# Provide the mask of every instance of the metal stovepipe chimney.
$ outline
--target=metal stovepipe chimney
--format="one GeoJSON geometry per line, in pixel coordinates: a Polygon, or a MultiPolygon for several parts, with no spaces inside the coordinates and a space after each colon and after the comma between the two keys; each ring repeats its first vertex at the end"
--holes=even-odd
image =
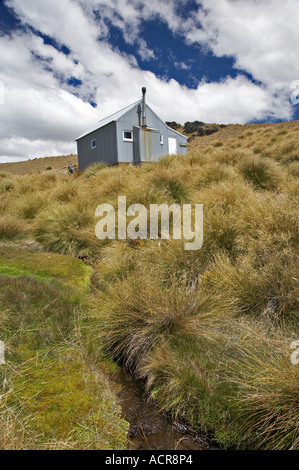
{"type": "Polygon", "coordinates": [[[146,89],[144,86],[142,89],[142,121],[142,127],[147,127],[146,120],[146,100],[145,102],[146,89]]]}

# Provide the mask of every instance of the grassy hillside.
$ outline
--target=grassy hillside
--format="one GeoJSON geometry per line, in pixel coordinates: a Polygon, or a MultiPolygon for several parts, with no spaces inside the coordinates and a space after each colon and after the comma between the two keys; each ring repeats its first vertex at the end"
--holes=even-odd
{"type": "Polygon", "coordinates": [[[29,160],[23,162],[11,163],[4,163],[0,164],[0,172],[8,172],[15,175],[22,175],[30,173],[39,173],[47,171],[53,173],[58,173],[62,174],[67,172],[67,168],[69,161],[76,167],[78,166],[77,155],[69,155],[67,156],[50,157],[42,158],[37,158],[29,160]]]}
{"type": "MultiPolygon", "coordinates": [[[[0,271],[6,283],[17,282],[23,274],[33,273],[35,277],[27,282],[46,282],[52,275],[46,265],[49,253],[68,255],[67,260],[82,258],[93,267],[92,286],[87,315],[95,334],[88,336],[88,354],[93,355],[100,343],[102,351],[111,358],[124,362],[128,368],[145,381],[147,388],[162,408],[184,419],[196,429],[208,432],[226,448],[299,449],[299,366],[291,363],[291,342],[299,340],[298,289],[298,261],[299,123],[294,122],[272,125],[228,126],[209,136],[191,136],[189,156],[166,157],[158,163],[140,167],[109,168],[102,165],[94,165],[81,174],[71,176],[49,172],[19,176],[4,172],[0,173],[0,237],[5,248],[0,252],[5,262],[0,271]],[[99,241],[95,236],[95,208],[102,203],[117,205],[118,194],[127,196],[127,204],[138,203],[148,206],[154,203],[204,203],[204,245],[200,251],[185,252],[183,241],[142,241],[137,245],[128,241],[99,241]],[[40,251],[34,256],[41,257],[41,267],[35,272],[36,263],[20,255],[16,263],[12,250],[32,244],[40,251]]],[[[74,284],[78,267],[71,273],[63,266],[55,282],[74,284]]],[[[60,380],[59,371],[56,366],[50,370],[55,391],[60,380]]],[[[36,394],[23,397],[36,412],[36,394]]],[[[41,304],[35,309],[34,322],[38,322],[38,312],[44,308],[41,304]]],[[[49,426],[58,430],[58,416],[49,426]]],[[[23,348],[27,355],[28,341],[34,342],[29,335],[23,348]]],[[[10,362],[16,353],[16,346],[12,346],[10,362]]],[[[36,286],[27,286],[28,294],[36,286]]],[[[94,386],[86,384],[86,393],[94,386]]],[[[40,298],[47,305],[47,295],[40,298]]],[[[37,383],[44,379],[37,375],[37,383]]]]}

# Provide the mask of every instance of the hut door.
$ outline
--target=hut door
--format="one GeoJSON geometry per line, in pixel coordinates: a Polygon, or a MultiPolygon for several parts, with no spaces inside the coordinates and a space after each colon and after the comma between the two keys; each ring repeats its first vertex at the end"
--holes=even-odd
{"type": "Polygon", "coordinates": [[[155,129],[145,128],[145,129],[137,127],[137,126],[133,128],[134,135],[134,139],[133,154],[134,164],[137,164],[141,162],[147,162],[156,161],[159,159],[161,151],[160,136],[160,132],[155,129]]]}
{"type": "Polygon", "coordinates": [[[177,142],[176,138],[168,138],[169,152],[170,155],[176,155],[177,153],[177,142]]]}

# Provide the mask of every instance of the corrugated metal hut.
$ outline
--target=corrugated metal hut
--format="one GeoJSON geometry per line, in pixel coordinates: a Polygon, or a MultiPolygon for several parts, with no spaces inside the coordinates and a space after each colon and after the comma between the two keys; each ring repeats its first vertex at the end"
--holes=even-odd
{"type": "Polygon", "coordinates": [[[77,139],[79,169],[81,170],[94,163],[100,162],[104,162],[110,165],[123,164],[138,164],[144,162],[158,161],[162,156],[169,154],[187,154],[187,137],[167,126],[148,105],[145,99],[146,89],[143,87],[142,92],[143,96],[140,100],[112,115],[98,122],[96,126],[86,132],[77,139]]]}

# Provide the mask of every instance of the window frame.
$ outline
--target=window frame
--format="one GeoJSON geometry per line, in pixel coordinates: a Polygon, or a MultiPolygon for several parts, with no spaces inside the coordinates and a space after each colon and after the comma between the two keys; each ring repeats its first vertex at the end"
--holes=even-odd
{"type": "Polygon", "coordinates": [[[96,139],[92,139],[91,142],[91,148],[92,150],[96,149],[97,145],[96,143],[96,139]],[[93,143],[95,143],[94,147],[93,144],[93,143]]]}
{"type": "Polygon", "coordinates": [[[133,131],[125,130],[123,130],[123,141],[126,142],[133,142],[133,131]],[[126,138],[125,135],[126,133],[130,133],[131,134],[131,138],[126,138]]]}

